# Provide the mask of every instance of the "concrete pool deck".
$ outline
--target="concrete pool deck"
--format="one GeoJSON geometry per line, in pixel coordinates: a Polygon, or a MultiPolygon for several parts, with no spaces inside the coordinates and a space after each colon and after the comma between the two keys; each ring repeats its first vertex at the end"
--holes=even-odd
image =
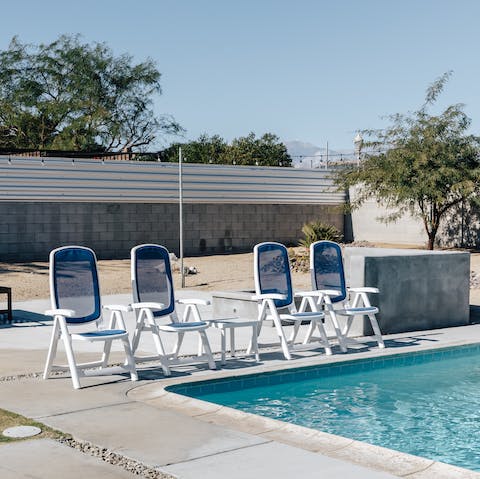
{"type": "MultiPolygon", "coordinates": [[[[113,453],[157,471],[159,475],[146,477],[215,478],[275,477],[279,479],[300,476],[306,478],[379,478],[406,477],[418,479],[479,478],[480,474],[428,460],[252,415],[166,392],[163,388],[170,384],[253,373],[387,355],[465,344],[480,343],[480,324],[439,330],[386,335],[387,349],[379,350],[370,343],[364,346],[360,343],[346,353],[326,357],[321,349],[297,353],[291,362],[283,360],[278,347],[270,347],[276,340],[275,328],[263,327],[260,345],[271,345],[261,349],[261,361],[258,365],[251,359],[229,359],[225,368],[217,371],[209,371],[205,365],[175,367],[172,378],[164,378],[158,365],[147,363],[139,365],[139,382],[133,383],[121,376],[82,378],[83,390],[73,390],[70,377],[58,377],[45,381],[34,377],[43,367],[51,331],[51,321],[41,315],[48,305],[48,300],[14,303],[15,316],[29,321],[0,328],[0,377],[12,379],[0,381],[0,407],[37,420],[71,435],[79,442],[104,450],[104,456],[113,453]]],[[[122,468],[49,440],[30,440],[0,446],[0,474],[1,478],[52,477],[86,477],[85,470],[95,477],[138,477],[122,468]]],[[[213,350],[218,352],[220,347],[220,332],[214,329],[209,334],[213,350]]],[[[185,345],[185,353],[194,354],[197,349],[197,338],[192,335],[185,345]]],[[[240,328],[237,343],[238,348],[247,346],[249,332],[240,328]]],[[[128,294],[105,298],[104,303],[129,303],[128,294]]],[[[90,357],[93,351],[90,345],[84,345],[81,356],[90,357]]],[[[134,321],[133,316],[128,316],[127,327],[132,333],[134,321]]],[[[200,296],[198,290],[191,294],[182,290],[180,296],[200,296]]],[[[147,340],[142,349],[148,351],[153,344],[147,340]]],[[[114,352],[119,359],[123,357],[118,349],[114,352]]],[[[170,339],[167,345],[173,345],[174,335],[170,339]]]]}

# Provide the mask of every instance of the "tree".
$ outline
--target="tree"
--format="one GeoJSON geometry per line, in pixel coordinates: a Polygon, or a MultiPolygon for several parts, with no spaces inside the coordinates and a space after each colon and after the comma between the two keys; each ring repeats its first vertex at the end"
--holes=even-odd
{"type": "Polygon", "coordinates": [[[36,45],[22,44],[15,36],[6,51],[0,52],[0,148],[15,148],[124,151],[133,148],[143,148],[150,144],[162,133],[177,133],[181,127],[169,116],[154,116],[152,108],[154,96],[161,93],[160,74],[151,59],[134,65],[131,55],[126,54],[116,57],[105,43],[82,44],[79,36],[62,36],[52,43],[36,45]]]}
{"type": "Polygon", "coordinates": [[[184,143],[175,143],[161,153],[161,157],[162,161],[178,162],[178,148],[182,146],[182,153],[188,163],[196,163],[230,164],[245,165],[276,166],[291,166],[292,161],[285,146],[276,135],[269,133],[264,134],[261,138],[256,138],[255,133],[251,133],[247,136],[234,139],[230,145],[222,138],[217,135],[210,136],[203,134],[196,140],[184,143]]]}
{"type": "Polygon", "coordinates": [[[338,172],[336,176],[336,183],[343,188],[357,186],[356,197],[350,207],[359,207],[367,198],[375,197],[378,202],[392,209],[392,213],[382,219],[386,221],[394,221],[407,212],[421,219],[428,237],[428,249],[433,249],[440,224],[447,214],[463,201],[475,201],[480,188],[480,169],[479,152],[480,138],[467,133],[471,122],[463,110],[465,105],[459,104],[450,105],[438,115],[429,114],[429,109],[436,101],[452,73],[448,71],[427,88],[424,104],[420,109],[406,115],[398,114],[390,116],[391,125],[384,130],[362,132],[372,139],[365,144],[371,147],[375,153],[368,154],[358,167],[353,166],[338,172]]]}
{"type": "Polygon", "coordinates": [[[229,147],[225,140],[218,135],[209,136],[206,134],[202,134],[198,139],[187,143],[175,143],[162,152],[162,161],[171,162],[178,162],[178,150],[181,145],[182,149],[182,154],[188,163],[211,163],[220,164],[224,162],[223,160],[229,147]]]}
{"type": "Polygon", "coordinates": [[[233,140],[231,146],[228,157],[229,161],[236,164],[245,165],[278,166],[291,166],[292,161],[284,144],[280,142],[279,137],[271,133],[267,133],[258,139],[253,132],[245,137],[241,137],[233,140]]]}

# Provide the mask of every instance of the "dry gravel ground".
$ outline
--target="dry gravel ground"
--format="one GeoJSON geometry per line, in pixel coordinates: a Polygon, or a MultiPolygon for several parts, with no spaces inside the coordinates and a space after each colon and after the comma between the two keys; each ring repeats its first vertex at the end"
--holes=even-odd
{"type": "MultiPolygon", "coordinates": [[[[253,268],[253,252],[243,254],[221,255],[184,258],[184,266],[197,268],[198,274],[185,276],[186,288],[190,290],[205,290],[210,291],[254,289],[253,268]]],[[[44,262],[32,262],[30,263],[0,263],[0,285],[12,287],[13,301],[49,298],[48,263],[44,262]]],[[[126,293],[131,292],[130,267],[130,260],[98,260],[98,267],[101,291],[103,295],[126,293]]],[[[294,273],[293,280],[296,288],[308,288],[310,284],[310,277],[308,273],[294,273]]],[[[177,270],[174,274],[175,288],[181,288],[181,274],[177,270]]]]}
{"type": "MultiPolygon", "coordinates": [[[[253,269],[253,252],[242,254],[220,255],[185,258],[184,265],[197,268],[198,274],[186,276],[186,289],[193,290],[219,291],[224,290],[248,290],[254,288],[253,269]]],[[[31,263],[0,263],[0,285],[12,287],[13,301],[49,298],[48,272],[48,262],[33,262],[31,263]]],[[[130,260],[99,260],[98,265],[102,295],[130,293],[130,260]]],[[[293,272],[293,284],[296,289],[310,289],[310,273],[293,272]]],[[[471,269],[480,277],[480,253],[471,253],[471,269]]],[[[177,270],[174,274],[175,288],[181,288],[181,275],[177,270]]],[[[477,294],[480,301],[480,289],[472,289],[472,300],[477,294]]]]}

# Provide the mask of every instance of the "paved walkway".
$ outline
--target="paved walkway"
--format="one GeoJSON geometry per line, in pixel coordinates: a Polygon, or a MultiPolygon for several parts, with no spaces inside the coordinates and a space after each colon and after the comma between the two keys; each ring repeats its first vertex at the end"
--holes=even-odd
{"type": "MultiPolygon", "coordinates": [[[[357,448],[345,449],[334,457],[309,450],[295,443],[294,437],[287,439],[274,431],[259,431],[258,425],[231,422],[225,423],[201,410],[185,413],[175,404],[162,399],[163,385],[167,382],[158,367],[147,364],[139,368],[139,382],[133,383],[121,376],[82,378],[82,390],[73,390],[70,378],[60,377],[45,381],[32,377],[0,382],[0,407],[38,420],[52,427],[71,434],[81,444],[89,443],[98,447],[104,456],[114,453],[123,459],[158,471],[158,477],[243,479],[247,477],[270,477],[278,479],[297,477],[338,479],[353,478],[383,479],[404,476],[420,479],[455,477],[472,478],[480,475],[451,467],[447,475],[432,461],[398,463],[398,457],[393,454],[380,461],[390,465],[382,471],[378,470],[378,458],[365,467],[354,463],[367,453],[357,448]]],[[[226,370],[210,371],[204,366],[175,368],[174,379],[220,377],[233,373],[255,372],[278,367],[292,367],[438,347],[449,345],[480,342],[480,325],[388,336],[386,352],[360,344],[346,355],[336,354],[326,359],[321,349],[295,355],[295,359],[287,364],[276,349],[262,355],[259,366],[251,359],[237,359],[228,363],[226,370]]],[[[0,475],[1,479],[69,477],[138,477],[122,468],[50,440],[30,440],[0,446],[0,475]]],[[[32,321],[0,328],[0,377],[38,372],[42,369],[51,330],[50,321],[40,315],[48,305],[48,300],[14,304],[16,315],[32,321]]],[[[266,326],[262,331],[261,344],[276,342],[275,330],[266,326]]],[[[220,333],[213,329],[209,335],[214,351],[220,351],[220,333]]],[[[184,353],[195,354],[198,340],[194,337],[186,341],[184,353]]],[[[105,303],[129,303],[128,296],[109,297],[105,303]]],[[[248,333],[240,331],[237,347],[245,347],[248,342],[248,333]]],[[[81,356],[88,357],[93,353],[90,345],[84,345],[81,356]]],[[[141,347],[146,351],[154,345],[148,339],[141,347]]],[[[133,317],[128,317],[127,328],[133,331],[133,317]]],[[[173,346],[173,335],[168,344],[173,346]]],[[[119,349],[115,354],[121,359],[119,349]]]]}

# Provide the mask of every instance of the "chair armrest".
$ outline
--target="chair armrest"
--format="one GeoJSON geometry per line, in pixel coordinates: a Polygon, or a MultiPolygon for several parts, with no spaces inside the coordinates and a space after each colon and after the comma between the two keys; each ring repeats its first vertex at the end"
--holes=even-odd
{"type": "Polygon", "coordinates": [[[185,299],[177,299],[176,302],[180,304],[193,305],[200,305],[207,306],[211,304],[212,303],[208,300],[197,298],[187,298],[185,299]]]}
{"type": "Polygon", "coordinates": [[[50,310],[46,310],[44,315],[51,316],[58,316],[69,317],[73,317],[75,316],[75,312],[74,310],[66,309],[54,309],[50,310]]]}
{"type": "Polygon", "coordinates": [[[356,287],[354,288],[348,288],[349,291],[355,293],[379,293],[379,289],[374,287],[356,287]]]}
{"type": "Polygon", "coordinates": [[[130,304],[130,306],[133,310],[145,308],[148,309],[160,310],[165,308],[165,306],[163,303],[149,302],[143,302],[139,303],[134,303],[130,304]]]}
{"type": "Polygon", "coordinates": [[[305,297],[320,296],[320,294],[315,294],[318,292],[316,291],[295,291],[294,294],[294,296],[299,297],[305,297]]]}
{"type": "Polygon", "coordinates": [[[110,311],[115,311],[128,312],[132,311],[132,307],[129,305],[103,305],[103,308],[110,311]]]}
{"type": "Polygon", "coordinates": [[[331,296],[340,296],[342,292],[335,290],[315,290],[311,291],[307,291],[295,292],[295,296],[304,297],[310,297],[331,296]]]}
{"type": "Polygon", "coordinates": [[[274,293],[267,293],[265,294],[259,294],[253,295],[252,294],[251,299],[256,300],[262,300],[266,299],[266,300],[270,299],[275,300],[285,300],[288,296],[284,294],[274,293]]]}

